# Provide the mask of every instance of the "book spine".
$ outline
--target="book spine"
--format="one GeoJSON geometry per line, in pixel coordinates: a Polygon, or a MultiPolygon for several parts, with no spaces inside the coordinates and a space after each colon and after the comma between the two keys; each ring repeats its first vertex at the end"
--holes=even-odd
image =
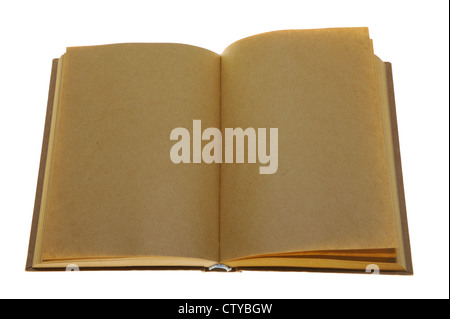
{"type": "Polygon", "coordinates": [[[232,268],[226,265],[218,263],[208,268],[209,271],[224,271],[228,272],[232,271],[232,268]]]}

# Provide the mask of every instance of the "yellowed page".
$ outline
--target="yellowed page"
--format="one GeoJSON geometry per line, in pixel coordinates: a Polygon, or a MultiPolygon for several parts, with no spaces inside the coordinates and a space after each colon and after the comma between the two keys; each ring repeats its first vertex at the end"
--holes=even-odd
{"type": "Polygon", "coordinates": [[[344,29],[303,30],[273,32],[244,39],[231,45],[222,55],[222,130],[227,127],[278,128],[278,171],[271,175],[261,175],[258,170],[259,164],[223,164],[221,178],[221,261],[261,254],[305,251],[397,248],[394,224],[393,205],[389,181],[372,44],[366,28],[344,29]]]}
{"type": "Polygon", "coordinates": [[[42,260],[52,260],[149,256],[174,256],[218,260],[219,166],[203,164],[176,165],[169,158],[170,150],[175,142],[170,140],[171,130],[177,127],[192,129],[192,119],[200,119],[205,127],[218,127],[220,123],[220,56],[207,50],[191,46],[174,44],[122,44],[101,46],[69,48],[64,56],[61,93],[58,108],[59,125],[56,129],[53,162],[49,176],[50,183],[46,192],[45,223],[42,256],[42,260]]]}

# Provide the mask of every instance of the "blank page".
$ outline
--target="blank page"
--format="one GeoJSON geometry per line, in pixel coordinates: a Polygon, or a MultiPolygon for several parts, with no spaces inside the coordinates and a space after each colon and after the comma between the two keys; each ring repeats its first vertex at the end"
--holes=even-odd
{"type": "Polygon", "coordinates": [[[393,205],[388,173],[372,44],[366,28],[344,29],[304,30],[271,32],[238,41],[226,49],[222,56],[222,128],[278,128],[278,171],[272,175],[259,175],[259,164],[223,164],[221,175],[221,261],[253,255],[301,251],[396,248],[397,243],[394,225],[393,205]]]}
{"type": "Polygon", "coordinates": [[[170,140],[171,130],[177,127],[192,129],[192,119],[201,119],[204,125],[218,127],[220,123],[220,56],[210,51],[193,46],[173,44],[122,44],[114,45],[69,48],[64,57],[61,96],[58,107],[58,123],[47,200],[43,255],[44,260],[79,258],[152,256],[170,256],[200,258],[211,260],[218,260],[219,167],[205,164],[174,164],[170,159],[170,149],[175,142],[170,140]]]}

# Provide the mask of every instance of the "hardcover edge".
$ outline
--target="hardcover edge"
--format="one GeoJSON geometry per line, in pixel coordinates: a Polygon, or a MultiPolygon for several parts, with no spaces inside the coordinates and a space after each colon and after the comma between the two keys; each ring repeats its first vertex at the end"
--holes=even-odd
{"type": "Polygon", "coordinates": [[[400,208],[401,225],[404,245],[404,249],[406,264],[406,269],[405,274],[410,275],[414,274],[411,249],[407,214],[405,190],[404,189],[403,174],[401,158],[400,146],[397,117],[394,88],[392,64],[389,62],[385,62],[387,74],[387,79],[389,98],[390,111],[392,135],[393,142],[395,166],[396,172],[399,202],[400,208]]]}
{"type": "Polygon", "coordinates": [[[45,173],[45,169],[47,157],[47,152],[49,143],[49,139],[52,115],[57,73],[58,63],[58,59],[53,59],[52,64],[47,106],[45,122],[43,138],[37,184],[35,201],[32,221],[30,233],[29,245],[26,264],[26,271],[34,270],[33,267],[33,261],[35,249],[39,217],[40,213],[40,208],[42,196],[43,184],[45,173]]]}
{"type": "MultiPolygon", "coordinates": [[[[397,120],[395,99],[392,66],[391,62],[385,62],[389,97],[389,102],[395,162],[400,208],[402,233],[403,237],[405,253],[406,267],[406,271],[383,271],[382,274],[413,275],[413,270],[409,231],[407,218],[406,205],[401,161],[399,137],[397,120]]],[[[47,108],[42,147],[33,216],[30,234],[29,246],[25,271],[61,271],[66,270],[61,268],[33,268],[33,262],[36,240],[42,194],[43,182],[44,177],[52,115],[58,63],[58,59],[53,59],[49,89],[47,108]]],[[[294,267],[236,267],[231,270],[232,272],[245,270],[252,271],[279,271],[345,273],[367,273],[362,271],[339,269],[326,269],[294,267]]],[[[81,269],[86,271],[113,270],[200,270],[206,272],[221,270],[211,270],[205,267],[163,266],[131,266],[129,267],[90,267],[81,269]]]]}

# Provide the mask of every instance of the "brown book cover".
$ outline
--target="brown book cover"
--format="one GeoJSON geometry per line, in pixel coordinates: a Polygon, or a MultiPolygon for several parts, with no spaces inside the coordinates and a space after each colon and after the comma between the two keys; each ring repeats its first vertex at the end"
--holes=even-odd
{"type": "MultiPolygon", "coordinates": [[[[49,143],[50,130],[56,83],[56,77],[58,65],[58,59],[53,59],[46,116],[40,164],[35,201],[26,266],[26,271],[36,271],[57,270],[64,271],[66,268],[33,268],[33,259],[35,250],[38,224],[39,219],[46,163],[47,151],[49,143]]],[[[387,271],[382,273],[409,275],[413,273],[406,209],[401,163],[399,140],[396,116],[396,112],[392,71],[392,65],[387,62],[385,64],[387,77],[391,124],[395,163],[401,219],[401,223],[403,238],[403,242],[407,271],[387,271]]],[[[231,271],[251,270],[264,271],[299,271],[322,272],[363,273],[365,271],[338,269],[325,269],[294,267],[234,267],[231,271]]],[[[195,270],[210,271],[207,267],[155,266],[131,266],[129,267],[85,267],[81,270],[195,270]]],[[[214,270],[224,270],[219,267],[214,270]]]]}

